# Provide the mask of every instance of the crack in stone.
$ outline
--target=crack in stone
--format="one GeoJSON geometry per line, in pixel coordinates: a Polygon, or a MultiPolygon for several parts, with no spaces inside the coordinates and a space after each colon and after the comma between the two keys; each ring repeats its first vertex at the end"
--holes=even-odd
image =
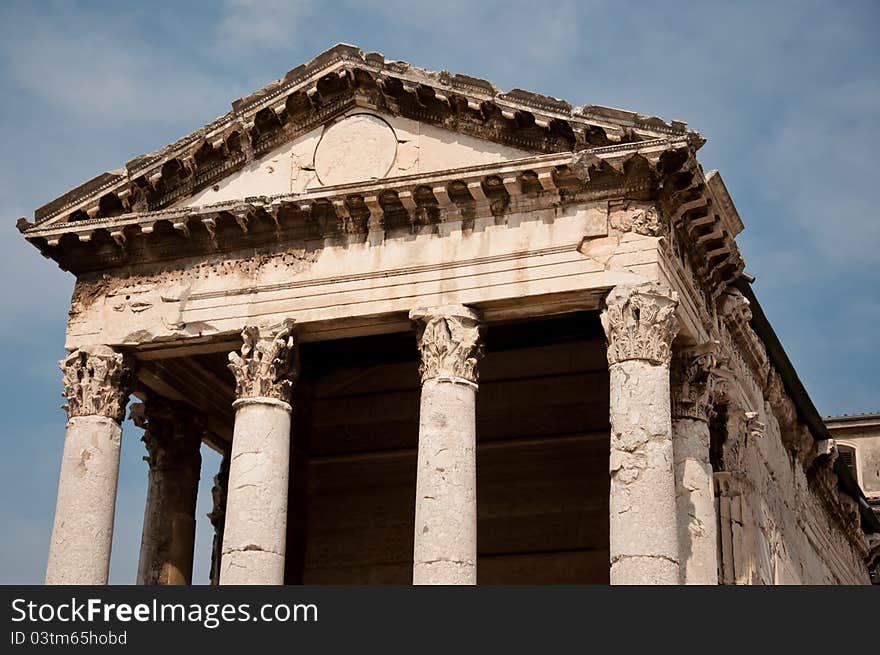
{"type": "Polygon", "coordinates": [[[449,563],[461,566],[473,566],[473,561],[467,560],[460,560],[445,558],[436,558],[438,559],[426,560],[417,563],[423,565],[427,565],[439,563],[449,563]]]}
{"type": "MultiPolygon", "coordinates": [[[[264,548],[255,544],[248,544],[242,547],[232,548],[223,552],[223,556],[237,552],[260,552],[274,554],[283,557],[284,555],[273,550],[264,548]]],[[[236,563],[232,562],[230,563],[234,564],[236,563]]]]}
{"type": "Polygon", "coordinates": [[[611,563],[612,565],[625,559],[656,559],[665,560],[679,567],[679,561],[664,555],[650,555],[646,554],[644,555],[618,555],[611,558],[611,563]]]}

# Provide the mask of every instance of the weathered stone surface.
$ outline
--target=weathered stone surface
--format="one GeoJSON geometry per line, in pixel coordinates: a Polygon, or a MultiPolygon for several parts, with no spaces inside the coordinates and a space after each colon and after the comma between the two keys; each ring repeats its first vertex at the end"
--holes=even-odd
{"type": "Polygon", "coordinates": [[[137,580],[138,584],[155,585],[189,585],[192,577],[196,522],[195,514],[201,463],[200,447],[204,430],[203,422],[190,406],[157,397],[149,397],[145,403],[132,408],[132,418],[135,424],[145,430],[143,438],[148,454],[149,476],[137,580]]]}
{"type": "Polygon", "coordinates": [[[448,381],[427,381],[423,387],[420,408],[418,466],[417,471],[413,584],[476,584],[476,554],[477,544],[476,505],[475,412],[476,388],[448,381]]]}
{"type": "Polygon", "coordinates": [[[123,420],[131,379],[131,372],[123,355],[108,348],[97,347],[73,352],[58,364],[63,373],[64,395],[68,403],[64,406],[69,418],[85,416],[104,416],[119,423],[123,420]]]}
{"type": "Polygon", "coordinates": [[[602,315],[602,324],[608,338],[608,359],[610,365],[633,360],[668,366],[671,356],[671,344],[679,329],[675,313],[677,294],[657,282],[639,285],[614,287],[606,299],[606,308],[602,315]]]}
{"type": "Polygon", "coordinates": [[[629,360],[613,365],[610,370],[611,384],[610,531],[611,584],[679,584],[679,552],[669,394],[669,372],[666,366],[652,365],[640,360],[629,360]]]}
{"type": "Polygon", "coordinates": [[[714,405],[717,381],[719,344],[713,342],[695,347],[681,349],[673,358],[671,370],[672,398],[672,418],[690,418],[705,422],[709,420],[714,405]]]}
{"type": "Polygon", "coordinates": [[[112,538],[121,440],[121,422],[130,389],[131,375],[123,356],[106,347],[92,349],[88,352],[77,351],[61,362],[68,418],[46,577],[47,584],[107,584],[112,538]]]}
{"type": "Polygon", "coordinates": [[[420,374],[423,382],[439,379],[458,379],[474,383],[478,381],[477,368],[478,360],[483,356],[482,325],[477,313],[463,306],[451,306],[426,310],[418,309],[410,312],[410,318],[418,323],[418,343],[421,353],[420,374]]]}
{"type": "Polygon", "coordinates": [[[682,582],[686,584],[713,585],[718,583],[717,520],[715,504],[713,475],[709,451],[710,441],[709,426],[707,422],[689,417],[675,417],[672,423],[677,506],[678,510],[679,540],[682,582]]]}
{"type": "Polygon", "coordinates": [[[68,421],[61,467],[53,530],[50,545],[46,577],[46,584],[106,584],[109,570],[119,464],[121,428],[118,422],[104,415],[72,416],[68,421]]]}
{"type": "Polygon", "coordinates": [[[681,568],[681,581],[686,584],[713,585],[718,583],[717,521],[715,505],[713,473],[710,461],[710,435],[709,420],[714,410],[715,392],[718,364],[717,355],[719,348],[717,343],[700,344],[700,346],[680,349],[673,357],[671,378],[673,443],[681,568]]]}
{"type": "Polygon", "coordinates": [[[351,115],[325,129],[314,153],[314,167],[319,181],[326,186],[366,180],[383,178],[388,174],[395,162],[398,148],[397,137],[390,124],[378,116],[364,113],[351,115]]]}
{"type": "Polygon", "coordinates": [[[422,385],[420,408],[413,567],[413,584],[476,584],[477,530],[476,482],[476,396],[477,364],[483,353],[480,316],[472,310],[460,306],[413,311],[410,316],[418,322],[422,385]]]}
{"type": "Polygon", "coordinates": [[[247,326],[242,333],[243,344],[240,353],[235,352],[229,353],[229,367],[236,379],[236,398],[240,400],[250,398],[271,398],[284,402],[288,401],[297,370],[296,357],[297,350],[293,334],[293,322],[289,321],[270,339],[261,339],[259,327],[247,326]]]}
{"type": "Polygon", "coordinates": [[[286,537],[290,439],[290,406],[279,401],[243,399],[238,402],[232,449],[227,497],[220,578],[220,585],[241,584],[283,584],[286,537]]]}
{"type": "Polygon", "coordinates": [[[607,336],[611,397],[610,417],[611,429],[610,551],[612,584],[677,584],[679,580],[679,551],[673,457],[669,367],[672,343],[678,328],[674,314],[677,301],[674,293],[656,284],[614,288],[610,293],[601,320],[607,336]]]}
{"type": "Polygon", "coordinates": [[[230,367],[236,375],[236,412],[231,455],[220,568],[220,584],[283,584],[285,558],[290,447],[291,408],[288,402],[293,382],[297,374],[297,355],[292,322],[286,321],[278,332],[261,340],[257,328],[247,328],[242,336],[244,343],[240,355],[230,353],[230,367]]]}

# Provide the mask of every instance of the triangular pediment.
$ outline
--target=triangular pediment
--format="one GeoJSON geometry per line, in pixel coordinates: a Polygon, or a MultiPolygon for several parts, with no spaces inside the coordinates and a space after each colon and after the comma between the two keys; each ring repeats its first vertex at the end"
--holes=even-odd
{"type": "Polygon", "coordinates": [[[500,163],[532,156],[534,152],[497,143],[401,116],[356,107],[283,144],[271,152],[247,164],[214,183],[175,203],[173,207],[195,207],[259,196],[267,197],[310,192],[329,187],[444,171],[466,167],[500,163]]]}
{"type": "MultiPolygon", "coordinates": [[[[430,72],[347,45],[337,45],[253,94],[232,103],[232,111],[161,150],[131,159],[123,169],[102,174],[35,210],[36,223],[42,227],[59,222],[74,222],[252,196],[299,192],[315,186],[356,182],[359,175],[369,179],[435,171],[514,159],[524,156],[565,152],[671,137],[702,140],[683,123],[592,105],[573,107],[565,101],[516,89],[504,92],[485,80],[444,72],[430,72]],[[331,143],[320,144],[325,135],[331,143]]],[[[24,231],[32,224],[20,223],[24,231]]]]}

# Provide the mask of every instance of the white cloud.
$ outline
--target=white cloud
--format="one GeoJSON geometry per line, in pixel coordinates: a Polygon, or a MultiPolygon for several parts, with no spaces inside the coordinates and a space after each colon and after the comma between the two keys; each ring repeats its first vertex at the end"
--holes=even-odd
{"type": "Polygon", "coordinates": [[[778,122],[778,126],[758,149],[759,159],[767,182],[762,192],[774,202],[789,206],[787,213],[775,220],[788,221],[800,227],[819,253],[833,261],[835,266],[875,262],[880,244],[880,223],[877,219],[873,192],[880,170],[876,152],[880,149],[880,132],[876,125],[876,117],[880,112],[880,82],[865,80],[857,80],[822,87],[788,107],[778,122]]]}
{"type": "Polygon", "coordinates": [[[118,125],[188,120],[192,117],[207,120],[214,118],[204,112],[226,113],[230,93],[219,80],[207,74],[171,48],[158,47],[124,25],[117,25],[111,15],[102,14],[100,21],[88,16],[58,12],[53,14],[19,16],[0,27],[0,51],[7,75],[21,89],[80,121],[111,121],[118,125]]]}
{"type": "Polygon", "coordinates": [[[266,48],[289,47],[296,41],[313,8],[313,2],[309,0],[224,0],[222,7],[222,14],[217,26],[218,48],[237,50],[248,48],[266,48]]]}

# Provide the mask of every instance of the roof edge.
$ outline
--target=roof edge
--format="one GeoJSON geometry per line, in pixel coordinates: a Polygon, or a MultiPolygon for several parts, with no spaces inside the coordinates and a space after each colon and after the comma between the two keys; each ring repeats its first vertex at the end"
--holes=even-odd
{"type": "MultiPolygon", "coordinates": [[[[767,318],[749,282],[743,277],[739,277],[732,283],[750,303],[749,308],[753,314],[749,324],[764,344],[771,362],[781,377],[785,389],[795,406],[798,416],[807,427],[815,440],[829,440],[833,438],[825,423],[796,372],[779,339],[767,318]]],[[[859,504],[862,529],[866,532],[880,533],[880,520],[869,506],[862,490],[846,465],[838,458],[834,464],[834,471],[838,478],[838,486],[859,504]]]]}

